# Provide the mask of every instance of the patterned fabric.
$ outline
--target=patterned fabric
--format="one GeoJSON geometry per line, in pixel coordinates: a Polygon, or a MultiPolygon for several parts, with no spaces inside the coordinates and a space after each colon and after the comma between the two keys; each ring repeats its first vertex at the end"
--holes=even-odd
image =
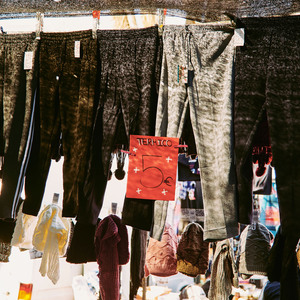
{"type": "Polygon", "coordinates": [[[102,300],[120,300],[120,265],[124,265],[128,263],[130,254],[129,255],[128,242],[128,235],[126,226],[121,223],[121,219],[115,215],[109,215],[100,222],[95,234],[95,246],[97,262],[99,267],[99,273],[98,273],[101,297],[102,300]]]}
{"type": "Polygon", "coordinates": [[[25,189],[26,197],[23,210],[26,214],[37,215],[43,196],[51,159],[59,160],[62,153],[64,157],[63,178],[64,195],[63,200],[63,217],[74,217],[78,214],[80,188],[84,181],[85,169],[87,158],[88,148],[93,121],[93,114],[96,68],[97,68],[96,59],[97,42],[92,37],[92,30],[88,31],[63,33],[42,33],[40,49],[40,90],[39,113],[36,120],[38,126],[32,152],[32,158],[28,167],[25,189]],[[74,51],[77,42],[78,56],[74,51]]]}
{"type": "Polygon", "coordinates": [[[238,275],[238,271],[236,265],[234,261],[234,254],[232,246],[232,240],[226,238],[226,240],[218,242],[214,254],[212,266],[210,287],[208,297],[211,300],[228,300],[232,290],[232,286],[237,288],[239,285],[238,275]]]}
{"type": "Polygon", "coordinates": [[[0,218],[10,218],[14,219],[16,217],[18,205],[23,186],[25,172],[29,155],[29,147],[31,140],[32,118],[37,80],[37,54],[39,43],[34,34],[20,34],[8,35],[0,35],[0,130],[0,157],[3,161],[2,168],[2,189],[0,199],[0,218]],[[25,52],[31,52],[33,58],[29,59],[32,68],[24,70],[24,62],[25,52]]]}
{"type": "MultiPolygon", "coordinates": [[[[88,172],[85,188],[87,198],[91,198],[101,209],[102,203],[101,195],[105,187],[107,178],[111,163],[111,154],[119,144],[128,148],[130,134],[154,135],[155,118],[158,90],[162,46],[157,26],[134,30],[98,30],[99,56],[99,81],[97,85],[99,92],[97,96],[99,100],[93,129],[88,172]]],[[[153,200],[139,200],[126,198],[123,209],[122,220],[126,224],[139,229],[150,231],[153,217],[153,200]]],[[[94,207],[94,216],[98,213],[94,207]]]]}
{"type": "Polygon", "coordinates": [[[107,10],[113,10],[108,13],[121,14],[125,12],[130,13],[134,13],[134,9],[139,9],[140,13],[147,12],[156,13],[157,8],[168,8],[169,14],[179,14],[185,17],[186,15],[199,18],[203,21],[217,20],[225,16],[222,14],[225,12],[238,16],[261,16],[286,14],[300,11],[300,5],[298,0],[265,0],[261,1],[245,0],[212,0],[208,1],[204,0],[179,0],[136,0],[132,1],[100,0],[89,1],[85,0],[71,0],[59,2],[45,1],[14,0],[3,0],[1,4],[1,12],[13,12],[48,11],[63,11],[67,12],[84,10],[86,11],[101,10],[101,12],[107,10]]]}
{"type": "Polygon", "coordinates": [[[9,262],[9,257],[11,253],[11,245],[8,243],[0,242],[0,263],[3,262],[9,262]]]}
{"type": "Polygon", "coordinates": [[[280,203],[280,214],[282,229],[286,234],[298,234],[300,230],[299,216],[300,212],[300,203],[297,198],[300,193],[300,187],[298,183],[300,179],[299,169],[300,165],[300,140],[299,136],[300,128],[300,84],[300,16],[280,18],[243,18],[241,26],[245,27],[246,37],[245,46],[237,48],[235,68],[235,103],[234,114],[235,146],[239,201],[239,222],[246,224],[251,223],[252,203],[252,144],[259,124],[266,111],[270,135],[273,159],[272,164],[276,171],[277,192],[280,203]]]}
{"type": "Polygon", "coordinates": [[[201,226],[197,223],[190,223],[185,228],[178,245],[177,254],[177,270],[180,272],[189,276],[195,277],[200,274],[204,274],[208,267],[209,243],[204,241],[203,240],[203,230],[201,226]]]}
{"type": "Polygon", "coordinates": [[[248,278],[254,274],[263,275],[267,276],[267,269],[266,271],[267,262],[271,245],[271,240],[273,239],[273,235],[263,224],[259,223],[254,223],[247,226],[243,231],[240,236],[239,249],[237,261],[239,272],[244,278],[248,278]]]}
{"type": "Polygon", "coordinates": [[[299,271],[297,261],[296,251],[295,250],[299,240],[299,233],[292,235],[289,234],[287,235],[283,233],[280,226],[275,237],[274,242],[270,251],[267,266],[267,274],[268,278],[271,282],[276,281],[280,282],[280,300],[291,299],[300,299],[300,283],[299,271]]]}
{"type": "Polygon", "coordinates": [[[151,274],[156,276],[165,277],[171,276],[177,274],[177,261],[176,254],[178,243],[177,237],[171,225],[166,223],[163,235],[161,241],[150,238],[146,254],[145,277],[151,274]]]}
{"type": "MultiPolygon", "coordinates": [[[[181,137],[185,125],[186,115],[189,111],[197,149],[205,213],[204,228],[204,240],[217,240],[238,235],[237,212],[235,198],[235,182],[232,170],[233,166],[232,141],[232,75],[234,48],[232,36],[234,31],[227,26],[213,25],[198,25],[182,26],[170,25],[164,27],[163,39],[164,49],[156,124],[156,136],[181,137]]],[[[155,217],[152,237],[159,239],[162,232],[168,203],[156,200],[155,207],[155,217]]]]}

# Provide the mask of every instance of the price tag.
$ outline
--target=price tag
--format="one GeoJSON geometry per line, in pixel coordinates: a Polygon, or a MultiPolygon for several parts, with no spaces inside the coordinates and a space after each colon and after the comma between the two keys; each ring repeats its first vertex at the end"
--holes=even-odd
{"type": "Polygon", "coordinates": [[[244,46],[245,38],[245,29],[243,28],[238,28],[234,30],[234,44],[236,47],[240,46],[244,46]]]}
{"type": "Polygon", "coordinates": [[[74,48],[74,57],[76,58],[80,58],[80,41],[75,41],[74,48]]]}
{"type": "Polygon", "coordinates": [[[175,193],[177,169],[178,157],[178,148],[174,147],[179,144],[179,138],[158,137],[150,136],[130,135],[130,150],[129,163],[127,189],[126,196],[130,198],[135,198],[155,200],[175,200],[175,193]]]}
{"type": "Polygon", "coordinates": [[[31,70],[33,66],[33,52],[31,51],[26,51],[24,54],[24,70],[31,70]]]}

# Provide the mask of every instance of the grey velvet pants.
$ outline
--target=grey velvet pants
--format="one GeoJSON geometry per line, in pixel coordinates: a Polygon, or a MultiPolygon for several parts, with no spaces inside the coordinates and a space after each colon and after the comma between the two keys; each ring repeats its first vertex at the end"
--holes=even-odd
{"type": "MultiPolygon", "coordinates": [[[[214,25],[195,25],[181,26],[172,25],[164,27],[163,40],[164,47],[156,125],[156,136],[181,137],[187,114],[189,110],[199,162],[205,214],[204,227],[204,240],[219,240],[234,236],[238,233],[237,212],[235,194],[235,178],[233,170],[232,135],[232,85],[234,52],[233,35],[233,29],[226,26],[214,25]]],[[[168,202],[156,201],[154,215],[153,237],[159,239],[162,233],[167,212],[168,202]]]]}
{"type": "Polygon", "coordinates": [[[36,78],[37,64],[37,57],[39,41],[35,39],[35,34],[28,34],[0,35],[0,112],[1,116],[0,127],[0,155],[3,161],[2,166],[2,189],[0,197],[0,218],[15,219],[20,196],[22,191],[25,173],[29,155],[29,151],[31,138],[29,137],[32,126],[32,115],[35,97],[37,77],[36,78]],[[24,69],[24,62],[25,52],[29,52],[33,55],[29,59],[32,68],[24,69]]]}

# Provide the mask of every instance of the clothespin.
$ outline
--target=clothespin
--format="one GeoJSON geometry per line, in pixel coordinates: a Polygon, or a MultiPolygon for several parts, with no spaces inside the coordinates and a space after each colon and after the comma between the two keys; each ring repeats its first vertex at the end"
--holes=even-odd
{"type": "Polygon", "coordinates": [[[100,25],[100,15],[101,11],[99,10],[95,10],[92,12],[93,20],[93,25],[92,32],[94,40],[96,37],[97,39],[97,29],[99,29],[100,25]]]}
{"type": "Polygon", "coordinates": [[[43,30],[43,20],[44,14],[40,12],[37,12],[36,15],[37,22],[36,27],[36,39],[40,39],[40,34],[43,30]]]}
{"type": "Polygon", "coordinates": [[[159,28],[158,28],[160,36],[161,34],[162,36],[163,31],[163,27],[165,22],[165,18],[167,11],[167,9],[159,9],[159,18],[158,22],[159,28]]]}
{"type": "Polygon", "coordinates": [[[120,151],[123,153],[134,156],[136,156],[136,154],[134,153],[130,153],[132,152],[121,149],[120,151]]]}
{"type": "Polygon", "coordinates": [[[174,148],[186,148],[184,149],[188,148],[188,145],[182,144],[184,145],[175,145],[174,148]]]}

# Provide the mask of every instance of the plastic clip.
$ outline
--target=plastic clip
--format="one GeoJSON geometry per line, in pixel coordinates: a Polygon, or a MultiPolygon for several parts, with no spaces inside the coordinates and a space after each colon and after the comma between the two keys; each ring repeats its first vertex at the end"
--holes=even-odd
{"type": "Polygon", "coordinates": [[[188,145],[175,145],[174,148],[188,148],[188,145]]]}
{"type": "Polygon", "coordinates": [[[36,39],[40,39],[41,32],[43,31],[43,20],[44,14],[40,12],[37,12],[36,15],[37,22],[36,27],[36,39]]]}
{"type": "Polygon", "coordinates": [[[98,38],[97,37],[97,30],[99,29],[100,25],[100,17],[101,11],[99,10],[94,10],[92,13],[93,19],[93,23],[92,34],[94,39],[98,38]]]}
{"type": "Polygon", "coordinates": [[[131,153],[130,151],[123,150],[119,150],[123,153],[125,153],[129,155],[136,156],[136,154],[135,153],[131,153]]]}
{"type": "Polygon", "coordinates": [[[159,33],[161,36],[163,32],[163,28],[165,21],[165,17],[167,13],[167,9],[159,9],[159,13],[158,26],[159,33]]]}

